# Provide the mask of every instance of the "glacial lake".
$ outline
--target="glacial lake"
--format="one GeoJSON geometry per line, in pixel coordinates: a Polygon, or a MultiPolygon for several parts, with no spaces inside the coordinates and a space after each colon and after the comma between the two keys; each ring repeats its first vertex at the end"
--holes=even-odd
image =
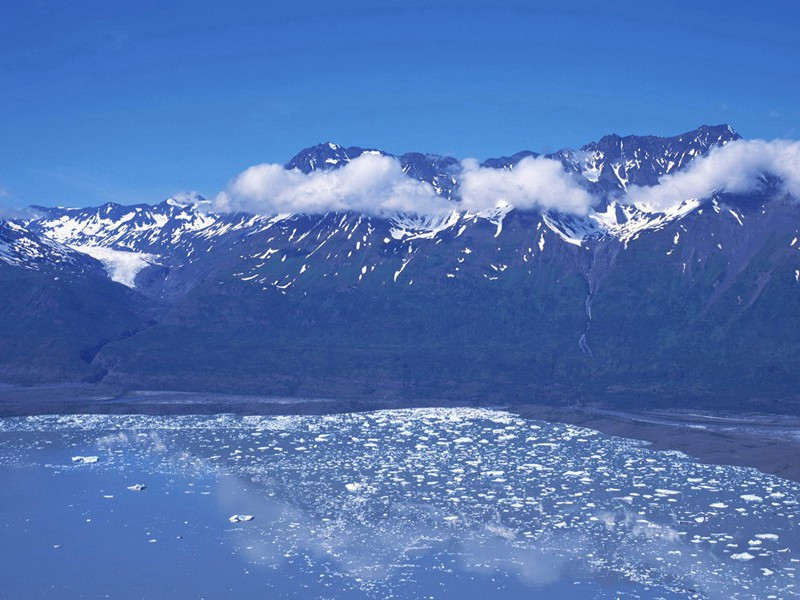
{"type": "Polygon", "coordinates": [[[501,411],[462,408],[390,410],[336,415],[287,417],[99,415],[43,416],[0,419],[0,580],[4,599],[120,598],[173,599],[263,598],[464,599],[507,598],[661,598],[798,598],[796,576],[800,563],[800,485],[745,468],[698,464],[679,452],[652,452],[645,443],[607,436],[579,427],[528,420],[501,411]]]}

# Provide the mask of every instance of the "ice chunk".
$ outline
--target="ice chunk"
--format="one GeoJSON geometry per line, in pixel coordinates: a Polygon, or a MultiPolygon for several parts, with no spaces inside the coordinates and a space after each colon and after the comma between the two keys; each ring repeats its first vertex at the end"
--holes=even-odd
{"type": "Polygon", "coordinates": [[[93,464],[98,462],[99,458],[98,456],[72,456],[72,462],[74,463],[89,464],[93,464]]]}
{"type": "Polygon", "coordinates": [[[248,522],[253,520],[255,516],[251,515],[235,514],[228,519],[230,523],[248,522]]]}
{"type": "Polygon", "coordinates": [[[748,561],[753,559],[754,557],[753,555],[747,552],[743,552],[743,553],[736,554],[732,554],[731,557],[732,559],[742,561],[748,561]]]}
{"type": "Polygon", "coordinates": [[[759,496],[750,494],[746,494],[740,496],[741,499],[747,502],[762,502],[763,498],[759,496]]]}

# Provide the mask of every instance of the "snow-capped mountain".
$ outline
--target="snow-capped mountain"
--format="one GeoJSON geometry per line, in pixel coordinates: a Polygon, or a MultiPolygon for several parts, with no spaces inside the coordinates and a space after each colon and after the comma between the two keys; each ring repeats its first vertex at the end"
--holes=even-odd
{"type": "MultiPolygon", "coordinates": [[[[238,213],[216,213],[210,210],[210,203],[199,197],[192,199],[169,199],[157,205],[122,206],[110,203],[96,208],[76,209],[33,207],[41,216],[25,224],[40,235],[95,257],[106,265],[113,279],[133,287],[138,273],[149,266],[183,270],[198,260],[206,264],[209,253],[228,253],[233,242],[240,246],[238,260],[230,274],[245,280],[287,291],[313,264],[316,276],[346,278],[348,260],[360,256],[359,267],[395,283],[415,255],[418,259],[406,275],[410,277],[427,248],[465,236],[471,238],[473,230],[485,231],[488,243],[502,235],[504,221],[514,208],[501,203],[494,209],[475,213],[458,209],[458,201],[451,212],[427,217],[400,214],[384,217],[350,214],[255,216],[238,213]],[[285,260],[295,254],[308,257],[308,264],[296,265],[285,260]]],[[[525,264],[543,251],[548,237],[579,246],[592,237],[612,237],[626,243],[645,232],[660,229],[701,207],[701,201],[687,200],[663,212],[647,212],[608,196],[629,184],[646,185],[717,146],[739,138],[729,126],[707,127],[674,138],[607,136],[576,151],[564,150],[548,156],[559,159],[567,168],[582,175],[597,197],[597,204],[583,217],[551,211],[530,211],[519,216],[527,231],[536,231],[535,240],[512,251],[525,264]]],[[[398,157],[407,175],[432,184],[441,196],[457,200],[460,163],[455,158],[408,152],[398,157]]],[[[301,151],[285,165],[306,173],[339,168],[360,155],[381,151],[326,143],[301,151]]],[[[513,169],[517,162],[532,152],[520,152],[509,158],[489,159],[483,163],[493,168],[513,169]]],[[[483,257],[484,276],[495,278],[493,254],[483,257]]],[[[457,263],[437,275],[452,278],[462,276],[457,263]]],[[[361,282],[368,273],[352,272],[349,278],[361,282]]],[[[461,258],[457,249],[449,262],[461,258]]]]}
{"type": "MultiPolygon", "coordinates": [[[[672,137],[607,135],[576,150],[566,149],[543,155],[526,149],[509,156],[485,159],[480,165],[491,168],[512,169],[522,158],[542,156],[560,161],[567,170],[583,175],[593,193],[599,196],[626,189],[630,185],[655,185],[660,177],[684,168],[696,157],[705,155],[711,149],[742,138],[728,125],[702,126],[695,130],[672,137]]],[[[407,153],[397,156],[407,175],[431,184],[442,195],[448,198],[457,197],[460,161],[452,157],[417,153],[407,153]]],[[[329,142],[302,150],[285,165],[287,169],[297,169],[306,174],[313,171],[339,168],[365,153],[373,153],[394,156],[380,150],[355,147],[344,147],[329,142]]]]}
{"type": "Polygon", "coordinates": [[[596,191],[609,192],[626,189],[630,185],[648,186],[657,184],[660,177],[688,166],[694,158],[705,155],[713,148],[721,146],[741,138],[729,125],[703,126],[693,131],[671,137],[647,136],[628,136],[608,135],[577,150],[562,150],[548,157],[561,159],[565,167],[581,174],[594,185],[596,191]]]}
{"type": "Polygon", "coordinates": [[[28,269],[55,272],[61,271],[76,274],[102,272],[101,265],[83,253],[68,247],[50,238],[38,235],[23,225],[12,221],[6,221],[0,220],[0,264],[28,269]]]}
{"type": "MultiPolygon", "coordinates": [[[[684,199],[657,213],[625,202],[621,195],[631,186],[648,186],[740,136],[727,125],[699,129],[674,137],[608,135],[579,149],[547,154],[575,174],[595,200],[587,215],[515,207],[499,201],[492,209],[475,212],[460,207],[461,162],[454,158],[412,152],[397,156],[406,175],[430,184],[453,208],[436,215],[335,213],[262,215],[217,211],[201,197],[170,199],[158,204],[80,208],[33,207],[38,216],[7,223],[0,230],[0,263],[33,270],[46,255],[55,267],[85,260],[87,269],[103,266],[108,280],[125,285],[148,306],[132,336],[101,335],[91,361],[92,373],[102,370],[105,380],[125,385],[201,389],[213,387],[291,393],[490,395],[500,397],[582,382],[628,390],[651,386],[719,385],[723,381],[763,382],[768,373],[780,373],[784,381],[795,381],[800,338],[785,325],[800,319],[800,210],[775,182],[747,195],[716,193],[706,198],[684,199]],[[213,381],[206,376],[221,364],[228,370],[213,381]],[[30,241],[10,246],[7,239],[23,236],[30,241]],[[26,244],[35,249],[18,258],[26,244]]],[[[285,166],[306,173],[338,169],[363,154],[383,151],[325,143],[299,152],[285,166]]],[[[522,151],[510,156],[484,160],[483,167],[511,170],[532,151],[522,151]]]]}
{"type": "Polygon", "coordinates": [[[31,207],[39,216],[26,222],[45,237],[60,243],[86,247],[101,246],[135,252],[154,252],[180,248],[185,236],[189,233],[205,229],[215,224],[216,218],[208,216],[201,210],[206,203],[201,197],[196,197],[193,202],[180,202],[171,198],[155,205],[140,205],[124,206],[114,203],[108,203],[98,207],[86,208],[67,208],[35,206],[31,207]]]}

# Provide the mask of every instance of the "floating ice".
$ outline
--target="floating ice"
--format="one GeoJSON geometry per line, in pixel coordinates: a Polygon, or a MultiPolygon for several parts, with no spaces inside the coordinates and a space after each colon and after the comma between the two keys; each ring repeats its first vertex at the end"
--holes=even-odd
{"type": "Polygon", "coordinates": [[[228,520],[232,523],[247,522],[252,521],[255,517],[252,515],[247,515],[233,514],[228,520]]]}
{"type": "MultiPolygon", "coordinates": [[[[652,451],[645,443],[606,436],[575,426],[528,421],[503,411],[436,408],[293,417],[83,415],[0,419],[0,466],[60,467],[45,463],[38,449],[44,436],[71,448],[103,447],[102,462],[93,469],[64,469],[68,476],[93,477],[116,471],[134,479],[152,476],[153,498],[176,515],[198,502],[219,512],[219,539],[213,525],[188,523],[184,544],[217,542],[263,568],[266,580],[279,571],[330,583],[325,597],[406,598],[437,573],[479,573],[496,581],[495,593],[502,595],[514,579],[539,584],[539,570],[554,579],[575,577],[586,597],[596,597],[590,582],[602,580],[636,592],[630,597],[741,598],[791,597],[800,555],[800,485],[748,469],[695,463],[685,454],[652,451]],[[249,527],[225,527],[224,522],[245,523],[254,515],[231,514],[245,506],[258,507],[258,520],[249,527]]],[[[114,511],[114,518],[130,518],[117,502],[103,502],[91,509],[114,511]]],[[[147,529],[147,536],[162,542],[176,535],[165,523],[160,531],[147,529]]],[[[94,499],[108,487],[105,479],[90,491],[94,499]]],[[[145,484],[134,484],[128,489],[142,491],[145,484]]]]}
{"type": "Polygon", "coordinates": [[[98,463],[99,457],[97,456],[73,456],[71,460],[75,463],[88,464],[98,463]]]}
{"type": "Polygon", "coordinates": [[[732,554],[731,557],[732,559],[737,560],[744,561],[748,561],[754,559],[755,557],[751,554],[747,552],[742,552],[744,553],[732,554]]]}

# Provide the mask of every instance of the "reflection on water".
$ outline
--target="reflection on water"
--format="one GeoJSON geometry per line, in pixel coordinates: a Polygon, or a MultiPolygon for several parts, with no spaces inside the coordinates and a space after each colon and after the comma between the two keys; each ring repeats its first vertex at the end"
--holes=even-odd
{"type": "Polygon", "coordinates": [[[0,560],[10,567],[10,591],[14,597],[84,597],[213,598],[232,594],[238,597],[406,598],[484,598],[493,592],[507,598],[772,598],[794,597],[800,538],[796,531],[800,486],[747,469],[695,464],[679,453],[652,452],[639,442],[610,438],[582,428],[524,420],[502,412],[470,409],[411,409],[328,416],[262,417],[47,416],[0,420],[0,469],[6,486],[0,498],[4,531],[0,560]],[[251,521],[229,523],[230,515],[254,515],[251,521]],[[110,565],[115,576],[98,575],[97,565],[110,565]],[[75,456],[98,456],[97,462],[71,460],[75,456]],[[139,492],[127,489],[138,482],[147,486],[139,492]]]}

